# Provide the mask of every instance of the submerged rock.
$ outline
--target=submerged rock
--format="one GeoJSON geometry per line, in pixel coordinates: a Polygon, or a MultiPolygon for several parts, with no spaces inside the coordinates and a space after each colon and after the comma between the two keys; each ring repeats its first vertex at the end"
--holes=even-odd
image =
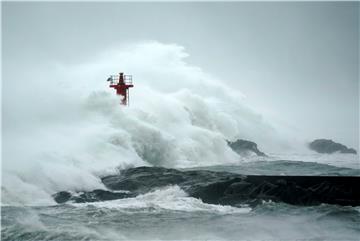
{"type": "Polygon", "coordinates": [[[140,167],[123,170],[120,174],[103,177],[102,181],[107,188],[113,191],[95,190],[92,192],[84,192],[79,195],[73,195],[67,192],[60,192],[54,195],[55,202],[62,203],[67,201],[84,202],[100,201],[132,197],[149,192],[164,186],[173,185],[177,185],[180,187],[192,197],[201,199],[205,203],[237,206],[243,204],[255,205],[262,202],[271,200],[277,202],[283,202],[295,205],[317,205],[323,203],[343,205],[360,206],[360,190],[357,185],[360,181],[360,177],[356,176],[276,176],[250,175],[246,176],[233,173],[198,170],[184,171],[159,167],[140,167]],[[114,190],[125,190],[129,193],[118,193],[114,190]]]}
{"type": "Polygon", "coordinates": [[[70,202],[79,203],[91,202],[102,201],[113,200],[125,198],[133,197],[133,195],[127,193],[121,192],[114,192],[106,190],[96,189],[97,190],[90,191],[86,191],[71,193],[73,192],[63,191],[59,192],[53,195],[54,200],[58,203],[64,203],[70,201],[70,202]]]}
{"type": "Polygon", "coordinates": [[[319,153],[325,153],[330,154],[336,152],[344,153],[357,154],[356,150],[352,148],[349,148],[343,144],[337,143],[329,139],[317,139],[309,143],[309,148],[319,153]]]}
{"type": "Polygon", "coordinates": [[[256,143],[250,141],[239,139],[233,142],[227,141],[228,144],[232,149],[234,151],[241,155],[246,155],[250,153],[254,153],[259,156],[266,156],[265,153],[261,152],[258,148],[256,143]]]}

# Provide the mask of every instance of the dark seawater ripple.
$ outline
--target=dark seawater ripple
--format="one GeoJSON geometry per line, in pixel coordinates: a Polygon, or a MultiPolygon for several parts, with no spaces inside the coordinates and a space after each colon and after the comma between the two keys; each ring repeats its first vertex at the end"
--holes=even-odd
{"type": "Polygon", "coordinates": [[[330,165],[313,162],[294,161],[282,160],[276,161],[257,161],[245,162],[240,165],[226,166],[210,166],[191,168],[186,168],[182,170],[206,170],[224,172],[229,172],[241,174],[246,175],[289,175],[312,176],[360,176],[360,169],[355,169],[343,167],[338,167],[330,165]]]}
{"type": "Polygon", "coordinates": [[[351,207],[345,207],[333,205],[322,205],[315,207],[301,207],[278,203],[267,202],[257,206],[248,213],[230,213],[220,214],[215,212],[197,211],[181,211],[162,209],[146,209],[131,210],[91,206],[81,206],[61,205],[50,207],[3,207],[2,214],[2,240],[147,240],[296,240],[358,240],[360,233],[359,223],[360,219],[359,209],[351,207]]]}
{"type": "Polygon", "coordinates": [[[344,195],[358,201],[358,189],[359,169],[341,168],[323,164],[288,161],[280,161],[264,162],[260,161],[251,163],[245,163],[240,166],[218,166],[176,170],[174,169],[141,167],[124,170],[118,175],[102,177],[102,181],[110,189],[91,192],[80,192],[76,194],[63,190],[69,194],[63,199],[64,203],[52,206],[2,206],[1,217],[2,221],[1,232],[2,240],[150,240],[360,240],[360,205],[348,206],[346,200],[339,200],[344,205],[325,204],[320,200],[333,200],[330,195],[344,195]],[[309,190],[318,194],[307,200],[301,197],[309,190]],[[345,184],[354,177],[355,183],[345,184]],[[247,195],[243,196],[236,194],[236,190],[247,195]],[[338,180],[345,180],[343,187],[338,180]],[[286,195],[286,189],[291,191],[286,195]],[[346,189],[350,186],[354,189],[346,189]]]}

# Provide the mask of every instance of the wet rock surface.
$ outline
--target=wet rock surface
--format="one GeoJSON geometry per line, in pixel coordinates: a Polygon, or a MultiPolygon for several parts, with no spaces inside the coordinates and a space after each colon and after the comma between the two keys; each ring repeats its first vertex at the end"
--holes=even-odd
{"type": "Polygon", "coordinates": [[[327,139],[317,139],[313,141],[308,145],[310,149],[315,151],[319,153],[324,153],[331,154],[336,152],[353,154],[357,154],[356,150],[352,148],[348,148],[348,147],[342,144],[334,142],[334,141],[327,139]]]}
{"type": "Polygon", "coordinates": [[[258,149],[257,144],[254,142],[249,141],[240,139],[237,140],[233,142],[227,141],[228,144],[232,149],[234,151],[241,155],[248,155],[252,153],[253,153],[259,156],[266,156],[266,154],[262,152],[258,149]]]}
{"type": "Polygon", "coordinates": [[[91,192],[70,193],[65,191],[54,194],[54,200],[59,203],[63,203],[68,201],[75,202],[87,202],[111,200],[132,197],[166,186],[173,185],[178,185],[192,197],[199,198],[204,202],[214,204],[233,205],[235,206],[245,204],[255,205],[264,201],[282,202],[297,205],[317,205],[323,203],[342,205],[360,206],[360,189],[358,185],[360,182],[360,177],[356,176],[286,176],[242,175],[233,173],[198,170],[184,171],[159,167],[139,167],[123,170],[117,175],[106,176],[101,179],[104,184],[109,190],[95,190],[91,192]],[[121,190],[129,192],[116,192],[121,190]]]}

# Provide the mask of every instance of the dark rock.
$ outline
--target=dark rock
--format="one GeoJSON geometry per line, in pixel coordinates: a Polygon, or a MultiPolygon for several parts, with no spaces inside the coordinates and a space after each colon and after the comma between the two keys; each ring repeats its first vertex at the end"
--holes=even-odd
{"type": "Polygon", "coordinates": [[[259,156],[266,156],[265,153],[261,152],[257,147],[257,144],[253,142],[245,140],[239,139],[234,142],[227,141],[228,145],[236,152],[241,155],[246,155],[250,153],[248,152],[252,152],[259,156]]]}
{"type": "Polygon", "coordinates": [[[86,191],[72,193],[65,191],[59,192],[53,195],[54,200],[58,203],[64,203],[70,201],[70,202],[79,203],[91,202],[102,201],[113,200],[125,198],[134,197],[134,195],[130,193],[118,192],[107,191],[107,190],[96,189],[96,190],[85,192],[86,191]]]}
{"type": "Polygon", "coordinates": [[[72,196],[70,192],[64,191],[60,191],[62,192],[59,192],[53,195],[54,200],[58,203],[64,203],[70,200],[71,196],[72,196]]]}
{"type": "Polygon", "coordinates": [[[201,199],[205,203],[228,205],[253,204],[261,203],[264,200],[271,200],[277,202],[283,202],[295,205],[317,205],[322,203],[357,206],[360,205],[360,189],[358,185],[360,178],[359,176],[278,176],[250,175],[246,176],[232,173],[207,171],[201,170],[181,171],[174,169],[168,169],[160,167],[139,167],[121,171],[119,175],[115,175],[103,177],[102,181],[107,188],[114,190],[126,190],[131,193],[120,193],[109,191],[99,190],[95,190],[91,192],[84,192],[73,195],[67,192],[60,192],[54,195],[54,199],[60,203],[68,201],[81,202],[87,202],[118,199],[137,196],[168,185],[178,185],[192,197],[201,199]]]}
{"type": "Polygon", "coordinates": [[[335,152],[346,153],[357,154],[356,150],[352,148],[349,148],[342,144],[334,142],[334,141],[327,139],[318,139],[309,143],[309,148],[319,153],[325,153],[330,154],[335,152]]]}

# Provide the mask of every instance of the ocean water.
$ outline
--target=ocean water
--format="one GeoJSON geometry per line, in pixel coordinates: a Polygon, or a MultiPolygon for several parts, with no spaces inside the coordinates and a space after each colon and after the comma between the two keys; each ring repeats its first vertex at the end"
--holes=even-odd
{"type": "Polygon", "coordinates": [[[2,240],[9,240],[358,240],[360,230],[359,226],[360,216],[358,208],[322,205],[318,207],[296,207],[278,203],[265,203],[253,209],[245,207],[241,208],[219,207],[204,205],[190,198],[174,197],[176,204],[184,204],[180,207],[175,207],[171,204],[163,204],[153,200],[144,200],[131,207],[124,207],[113,202],[99,206],[95,204],[78,206],[70,205],[64,205],[45,207],[3,207],[2,240]]]}
{"type": "Polygon", "coordinates": [[[109,51],[89,62],[71,66],[59,65],[40,70],[37,78],[12,87],[22,98],[7,95],[4,99],[3,142],[1,197],[1,240],[359,240],[360,207],[345,207],[334,205],[324,205],[306,207],[294,206],[282,203],[265,202],[256,206],[228,206],[209,204],[188,196],[179,186],[165,186],[139,196],[120,200],[77,204],[73,203],[57,204],[51,196],[60,191],[90,191],[96,189],[106,189],[100,178],[126,168],[142,166],[161,166],[183,170],[198,169],[260,175],[326,175],[359,176],[359,155],[339,154],[326,155],[313,153],[305,147],[309,137],[281,126],[249,107],[243,94],[224,84],[201,69],[186,62],[187,53],[181,45],[147,42],[109,51]],[[106,84],[106,77],[118,70],[119,66],[136,76],[129,108],[119,107],[119,99],[106,84]],[[235,140],[239,138],[254,141],[269,157],[240,156],[228,147],[226,140],[235,140]],[[47,88],[49,79],[53,80],[51,89],[47,88]]]}
{"type": "MultiPolygon", "coordinates": [[[[358,240],[360,233],[360,207],[348,207],[324,204],[317,206],[304,207],[268,201],[254,207],[244,205],[235,207],[230,206],[207,204],[198,199],[190,197],[179,186],[166,186],[136,197],[110,201],[87,203],[72,203],[36,206],[18,205],[2,205],[2,240],[358,240]]],[[[216,166],[191,169],[202,169],[226,171],[249,174],[272,174],[277,175],[286,170],[286,175],[299,172],[303,175],[349,175],[359,175],[359,170],[314,163],[300,163],[296,161],[263,161],[254,161],[237,166],[216,166]]]]}

